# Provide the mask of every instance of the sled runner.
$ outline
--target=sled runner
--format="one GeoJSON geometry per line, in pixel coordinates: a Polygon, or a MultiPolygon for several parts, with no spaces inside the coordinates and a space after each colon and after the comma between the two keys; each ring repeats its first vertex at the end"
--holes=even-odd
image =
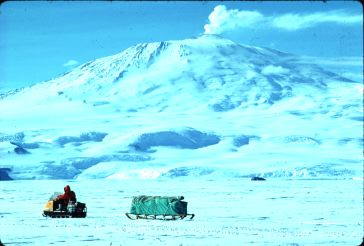
{"type": "Polygon", "coordinates": [[[55,200],[59,194],[60,193],[54,193],[46,204],[43,210],[43,214],[41,214],[45,217],[58,218],[85,218],[87,214],[87,208],[85,203],[78,202],[74,203],[70,202],[67,206],[63,206],[59,204],[57,204],[55,200]]]}
{"type": "Polygon", "coordinates": [[[140,219],[153,220],[173,220],[182,219],[186,218],[193,219],[195,215],[187,213],[187,202],[183,201],[184,197],[183,196],[175,197],[149,196],[137,196],[133,198],[130,210],[130,212],[125,214],[129,219],[134,220],[140,219]]]}
{"type": "Polygon", "coordinates": [[[193,219],[195,215],[194,214],[190,214],[172,215],[138,215],[129,213],[125,213],[125,214],[129,219],[134,220],[140,219],[155,220],[173,220],[182,219],[186,218],[193,219]]]}

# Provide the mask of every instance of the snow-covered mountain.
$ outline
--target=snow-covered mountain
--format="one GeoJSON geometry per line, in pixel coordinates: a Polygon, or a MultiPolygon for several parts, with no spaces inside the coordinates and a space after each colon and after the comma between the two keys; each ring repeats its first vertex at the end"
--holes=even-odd
{"type": "Polygon", "coordinates": [[[204,177],[210,178],[263,176],[268,177],[332,177],[336,178],[362,176],[362,85],[314,65],[303,62],[299,57],[271,49],[241,45],[214,35],[204,35],[197,38],[184,40],[139,44],[129,48],[118,54],[88,62],[59,77],[4,96],[0,101],[0,176],[22,179],[63,178],[153,178],[204,177]]]}

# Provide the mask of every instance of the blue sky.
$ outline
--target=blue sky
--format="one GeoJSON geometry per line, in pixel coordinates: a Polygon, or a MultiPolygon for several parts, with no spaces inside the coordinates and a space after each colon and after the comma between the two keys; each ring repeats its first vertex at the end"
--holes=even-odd
{"type": "Polygon", "coordinates": [[[344,60],[348,66],[358,65],[358,60],[363,54],[362,7],[360,3],[352,1],[318,2],[311,1],[303,2],[288,1],[278,2],[273,1],[245,2],[210,1],[182,2],[122,2],[101,1],[67,2],[48,1],[38,2],[18,1],[20,2],[6,2],[0,5],[0,89],[12,89],[51,79],[69,70],[73,67],[93,59],[115,54],[137,43],[190,38],[205,33],[214,33],[244,44],[269,47],[315,59],[319,57],[323,58],[319,62],[333,63],[344,60]]]}

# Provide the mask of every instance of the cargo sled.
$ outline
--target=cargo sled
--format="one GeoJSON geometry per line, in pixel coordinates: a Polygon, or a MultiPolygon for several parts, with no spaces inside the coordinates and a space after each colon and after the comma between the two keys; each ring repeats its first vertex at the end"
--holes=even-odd
{"type": "Polygon", "coordinates": [[[87,208],[85,203],[77,202],[76,203],[70,202],[67,206],[63,206],[59,204],[56,203],[55,200],[60,193],[55,192],[50,198],[48,202],[45,205],[43,211],[43,216],[45,217],[60,218],[85,218],[87,214],[87,208]]]}
{"type": "Polygon", "coordinates": [[[157,196],[143,196],[137,196],[133,198],[130,210],[130,213],[126,213],[127,217],[132,220],[140,219],[157,220],[171,220],[182,219],[186,218],[193,219],[194,214],[187,214],[187,202],[183,201],[184,197],[182,196],[175,197],[157,196]]]}

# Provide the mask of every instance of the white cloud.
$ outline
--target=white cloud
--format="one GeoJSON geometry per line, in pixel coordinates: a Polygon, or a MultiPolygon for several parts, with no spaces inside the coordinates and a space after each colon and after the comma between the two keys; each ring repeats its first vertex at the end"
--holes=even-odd
{"type": "Polygon", "coordinates": [[[330,71],[334,71],[337,74],[344,77],[352,80],[356,82],[360,82],[363,81],[363,57],[325,57],[305,56],[301,56],[299,60],[295,61],[295,63],[304,63],[302,64],[312,63],[316,64],[330,71]]]}
{"type": "MultiPolygon", "coordinates": [[[[346,78],[347,78],[355,82],[361,83],[363,80],[363,73],[361,72],[356,72],[358,73],[343,71],[345,72],[339,72],[338,74],[343,77],[346,78]]],[[[364,88],[362,87],[361,87],[362,89],[364,88]]]]}
{"type": "Polygon", "coordinates": [[[209,24],[204,25],[205,34],[220,34],[223,32],[240,28],[245,28],[252,27],[256,24],[260,22],[264,19],[263,15],[257,11],[240,11],[236,9],[228,10],[225,5],[219,5],[215,7],[213,12],[209,16],[209,24]]]}
{"type": "Polygon", "coordinates": [[[318,12],[302,14],[287,13],[287,14],[272,16],[265,16],[261,13],[257,11],[250,11],[234,9],[228,10],[225,5],[217,5],[208,17],[209,23],[204,26],[205,34],[220,34],[224,32],[234,30],[263,28],[261,27],[282,29],[288,31],[293,31],[305,28],[309,28],[324,23],[331,23],[343,25],[360,24],[364,21],[362,15],[355,15],[339,10],[323,12],[318,12]]]}
{"type": "Polygon", "coordinates": [[[361,15],[350,15],[342,11],[330,11],[326,12],[319,12],[308,14],[286,14],[272,18],[272,23],[273,27],[284,29],[290,31],[306,28],[312,27],[324,23],[333,23],[346,25],[351,24],[362,23],[363,19],[361,15]]]}
{"type": "Polygon", "coordinates": [[[266,75],[270,75],[274,74],[272,75],[284,74],[289,72],[289,70],[280,66],[269,65],[265,67],[261,70],[262,74],[266,75]]]}
{"type": "Polygon", "coordinates": [[[299,61],[297,62],[310,63],[314,63],[320,65],[334,66],[343,67],[343,66],[348,67],[355,67],[362,68],[363,66],[363,57],[358,56],[354,57],[325,57],[305,56],[301,56],[299,61]]]}
{"type": "Polygon", "coordinates": [[[72,60],[69,60],[65,63],[62,65],[66,67],[75,66],[79,64],[79,62],[75,60],[71,59],[72,60]]]}

